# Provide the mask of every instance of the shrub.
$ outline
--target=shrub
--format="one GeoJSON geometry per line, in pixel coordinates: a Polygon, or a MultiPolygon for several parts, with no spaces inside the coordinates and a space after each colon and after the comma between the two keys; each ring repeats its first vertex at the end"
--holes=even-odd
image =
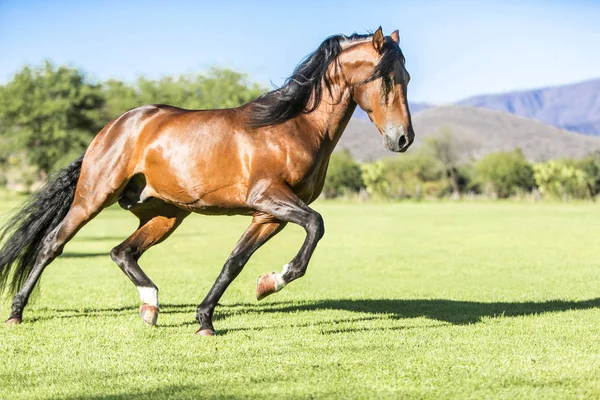
{"type": "Polygon", "coordinates": [[[383,171],[382,172],[383,178],[388,184],[387,190],[390,196],[394,198],[419,198],[424,195],[423,184],[427,182],[436,182],[442,179],[442,169],[438,162],[428,154],[421,151],[411,154],[386,159],[382,160],[383,171]]]}
{"type": "Polygon", "coordinates": [[[492,184],[495,191],[499,197],[505,198],[515,194],[520,190],[529,191],[535,187],[534,173],[532,165],[526,160],[521,150],[517,149],[513,151],[498,152],[488,155],[479,161],[475,166],[477,178],[482,185],[492,184]]]}
{"type": "Polygon", "coordinates": [[[581,170],[585,173],[586,177],[586,184],[590,193],[592,197],[599,193],[600,193],[600,153],[596,152],[582,159],[578,160],[572,160],[568,159],[563,161],[565,164],[581,170]]]}
{"type": "Polygon", "coordinates": [[[336,197],[348,192],[357,192],[364,186],[361,169],[359,165],[352,157],[348,149],[343,150],[332,154],[329,163],[328,171],[323,190],[325,197],[330,198],[336,197]]]}
{"type": "Polygon", "coordinates": [[[373,163],[366,163],[359,165],[362,173],[362,179],[367,191],[371,195],[382,195],[389,196],[389,184],[384,176],[384,163],[380,160],[373,163]]]}
{"type": "Polygon", "coordinates": [[[560,198],[564,200],[571,198],[584,198],[588,195],[587,180],[585,172],[578,168],[568,165],[564,162],[554,161],[550,161],[545,163],[539,163],[534,165],[534,177],[537,185],[541,193],[547,196],[560,198]]]}

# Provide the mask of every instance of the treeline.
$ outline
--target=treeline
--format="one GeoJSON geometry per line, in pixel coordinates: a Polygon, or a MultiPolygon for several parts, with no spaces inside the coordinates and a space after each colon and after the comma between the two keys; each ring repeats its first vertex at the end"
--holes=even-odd
{"type": "Polygon", "coordinates": [[[582,160],[566,159],[532,163],[526,159],[520,149],[489,154],[476,161],[466,159],[459,153],[460,147],[449,132],[444,132],[428,141],[424,146],[409,153],[371,163],[357,163],[346,149],[335,153],[331,157],[324,192],[326,198],[347,197],[401,199],[417,199],[483,197],[490,199],[501,198],[519,198],[572,200],[577,199],[595,199],[600,190],[600,153],[592,154],[582,160]]]}
{"type": "MultiPolygon", "coordinates": [[[[0,86],[0,186],[27,191],[53,171],[76,159],[104,125],[127,110],[144,104],[163,103],[190,109],[204,109],[234,107],[249,102],[264,93],[267,89],[250,81],[246,75],[227,69],[213,68],[205,72],[155,79],[140,77],[132,83],[112,79],[100,82],[92,80],[81,70],[67,66],[57,66],[47,61],[40,66],[21,68],[7,84],[0,86]]],[[[406,154],[372,163],[357,163],[346,150],[332,154],[323,196],[330,198],[343,196],[382,197],[393,199],[414,199],[475,196],[502,198],[530,195],[565,199],[595,198],[600,189],[600,156],[596,154],[580,160],[562,160],[531,164],[519,150],[491,154],[476,161],[467,158],[468,148],[449,132],[443,132],[419,149],[412,149],[406,154]]]]}
{"type": "Polygon", "coordinates": [[[67,66],[57,66],[47,61],[39,66],[21,68],[7,84],[0,87],[0,185],[20,186],[25,189],[35,182],[45,178],[47,174],[65,165],[80,155],[92,139],[104,125],[127,110],[141,105],[157,103],[174,105],[185,108],[198,109],[234,107],[249,102],[264,93],[266,89],[250,81],[246,75],[227,69],[213,68],[205,72],[158,79],[139,78],[134,82],[130,83],[112,79],[102,82],[93,81],[83,71],[67,66]]]}

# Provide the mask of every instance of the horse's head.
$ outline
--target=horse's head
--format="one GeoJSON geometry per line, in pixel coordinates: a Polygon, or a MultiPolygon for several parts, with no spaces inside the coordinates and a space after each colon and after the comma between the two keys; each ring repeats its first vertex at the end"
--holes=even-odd
{"type": "Polygon", "coordinates": [[[413,142],[415,135],[413,130],[407,98],[407,87],[410,77],[405,67],[405,60],[399,46],[399,34],[397,30],[388,37],[383,36],[381,27],[372,35],[372,40],[353,48],[347,52],[344,62],[344,74],[352,76],[353,96],[354,101],[364,110],[383,136],[384,145],[390,150],[397,152],[405,152],[413,142]]]}

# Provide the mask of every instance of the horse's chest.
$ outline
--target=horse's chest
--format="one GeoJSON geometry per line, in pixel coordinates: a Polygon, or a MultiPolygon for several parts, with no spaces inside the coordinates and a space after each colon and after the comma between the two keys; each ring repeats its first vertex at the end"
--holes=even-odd
{"type": "Polygon", "coordinates": [[[320,195],[325,181],[329,157],[316,157],[312,164],[307,163],[301,171],[298,171],[296,178],[290,183],[296,195],[302,200],[307,203],[310,203],[316,199],[320,195]]]}

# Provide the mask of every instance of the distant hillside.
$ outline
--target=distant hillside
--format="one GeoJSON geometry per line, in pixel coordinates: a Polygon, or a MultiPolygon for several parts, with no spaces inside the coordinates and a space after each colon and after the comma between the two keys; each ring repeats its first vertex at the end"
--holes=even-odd
{"type": "MultiPolygon", "coordinates": [[[[409,103],[409,108],[412,115],[416,114],[427,109],[435,107],[431,105],[426,103],[409,103]]],[[[361,109],[357,106],[355,111],[353,117],[354,118],[365,121],[370,121],[367,114],[361,109]]]]}
{"type": "MultiPolygon", "coordinates": [[[[565,157],[580,158],[595,150],[600,150],[600,138],[585,136],[549,126],[536,121],[501,112],[472,107],[458,106],[446,106],[428,109],[413,116],[413,123],[416,134],[415,142],[409,152],[422,145],[426,137],[439,134],[440,129],[448,129],[452,135],[469,144],[471,156],[477,158],[489,153],[504,150],[510,150],[520,147],[528,159],[538,161],[565,157]]],[[[348,148],[355,157],[362,161],[371,161],[384,157],[395,156],[392,152],[385,149],[380,134],[372,123],[352,118],[337,148],[348,148]]]]}
{"type": "Polygon", "coordinates": [[[534,119],[553,126],[589,135],[600,136],[600,79],[563,86],[499,94],[476,96],[459,102],[457,104],[484,108],[501,111],[528,118],[534,119]]]}

